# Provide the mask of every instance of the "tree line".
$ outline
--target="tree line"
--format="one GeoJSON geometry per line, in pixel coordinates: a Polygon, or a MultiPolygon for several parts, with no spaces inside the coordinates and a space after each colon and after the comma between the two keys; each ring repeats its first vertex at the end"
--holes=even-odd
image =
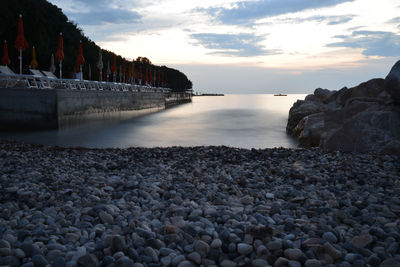
{"type": "MultiPolygon", "coordinates": [[[[29,72],[28,67],[32,57],[32,46],[35,46],[37,60],[39,65],[38,68],[42,70],[49,70],[51,65],[51,54],[55,55],[58,48],[58,36],[61,31],[63,34],[64,52],[63,68],[63,78],[75,78],[76,69],[75,62],[78,52],[79,41],[82,40],[85,62],[83,69],[83,78],[88,80],[90,74],[92,80],[100,80],[100,74],[96,66],[99,56],[99,51],[100,47],[94,42],[84,35],[83,31],[74,22],[70,21],[60,8],[44,0],[14,0],[10,1],[0,1],[0,8],[1,12],[0,21],[0,42],[7,41],[9,57],[11,61],[9,67],[17,73],[19,68],[18,51],[14,48],[14,44],[17,34],[18,15],[22,13],[24,25],[24,34],[29,44],[29,48],[23,52],[23,66],[25,74],[29,72]],[[89,67],[92,71],[89,73],[89,67]]],[[[103,60],[103,75],[102,80],[105,80],[107,72],[108,62],[112,65],[115,57],[117,68],[116,80],[119,81],[119,73],[124,64],[127,73],[133,73],[137,83],[140,77],[143,83],[147,77],[149,84],[151,81],[153,86],[161,86],[161,80],[163,81],[163,85],[177,91],[192,89],[192,82],[188,79],[186,75],[178,70],[164,66],[156,66],[146,57],[138,57],[137,59],[129,61],[111,51],[101,49],[103,60]]],[[[55,58],[55,66],[57,67],[56,76],[58,73],[58,62],[55,58]]],[[[2,56],[3,52],[1,48],[0,55],[2,56]]],[[[109,80],[112,80],[112,73],[109,80]]]]}

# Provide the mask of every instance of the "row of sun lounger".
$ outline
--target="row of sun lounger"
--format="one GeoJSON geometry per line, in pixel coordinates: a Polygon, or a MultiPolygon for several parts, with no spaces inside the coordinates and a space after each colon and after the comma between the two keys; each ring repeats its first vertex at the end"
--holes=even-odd
{"type": "Polygon", "coordinates": [[[6,66],[0,66],[0,87],[10,88],[17,87],[22,87],[44,89],[60,89],[83,90],[101,90],[124,91],[147,92],[168,92],[171,90],[167,88],[153,87],[140,85],[136,85],[124,83],[105,82],[74,79],[58,79],[52,72],[36,70],[31,69],[30,71],[33,75],[25,75],[15,74],[11,69],[6,66]]]}

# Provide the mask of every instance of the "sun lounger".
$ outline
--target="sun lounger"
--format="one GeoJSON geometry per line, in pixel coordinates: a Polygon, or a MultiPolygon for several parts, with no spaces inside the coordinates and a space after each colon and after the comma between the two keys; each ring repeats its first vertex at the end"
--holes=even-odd
{"type": "Polygon", "coordinates": [[[4,82],[6,87],[25,86],[29,88],[39,88],[39,84],[37,78],[32,75],[26,75],[16,74],[7,66],[0,66],[0,79],[4,82]]]}
{"type": "Polygon", "coordinates": [[[30,71],[36,79],[38,84],[40,88],[49,89],[49,88],[53,88],[52,85],[50,81],[40,70],[30,69],[30,71]]]}

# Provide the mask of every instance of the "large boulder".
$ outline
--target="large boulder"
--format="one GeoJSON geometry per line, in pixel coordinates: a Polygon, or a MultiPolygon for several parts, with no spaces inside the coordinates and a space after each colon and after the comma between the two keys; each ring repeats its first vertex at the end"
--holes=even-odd
{"type": "Polygon", "coordinates": [[[310,115],[303,118],[294,129],[294,135],[298,137],[299,145],[303,147],[315,147],[320,145],[321,139],[321,135],[323,134],[324,126],[325,126],[324,113],[320,112],[315,114],[310,115]]]}
{"type": "MultiPolygon", "coordinates": [[[[335,150],[365,152],[370,151],[385,153],[400,153],[400,106],[397,105],[392,93],[387,92],[387,80],[379,79],[373,79],[352,88],[345,87],[338,91],[331,91],[319,88],[315,90],[314,94],[309,95],[303,100],[297,101],[290,110],[287,128],[288,133],[298,138],[299,146],[306,147],[321,147],[328,150],[335,150]]],[[[400,63],[398,69],[400,74],[400,63]]]]}
{"type": "Polygon", "coordinates": [[[364,152],[373,151],[385,153],[400,153],[400,112],[388,110],[377,110],[373,111],[364,111],[357,114],[344,123],[341,128],[337,129],[334,133],[322,140],[322,146],[329,150],[336,150],[347,151],[364,152]]]}
{"type": "Polygon", "coordinates": [[[306,98],[306,100],[298,100],[292,107],[289,112],[289,117],[286,129],[289,134],[293,134],[293,132],[298,123],[305,117],[309,115],[321,112],[325,110],[325,108],[322,102],[317,100],[317,98],[312,100],[308,99],[307,98],[311,98],[308,96],[306,98]]]}
{"type": "Polygon", "coordinates": [[[400,103],[400,61],[398,61],[392,68],[391,70],[385,79],[385,88],[386,90],[390,95],[396,103],[400,103]]]}

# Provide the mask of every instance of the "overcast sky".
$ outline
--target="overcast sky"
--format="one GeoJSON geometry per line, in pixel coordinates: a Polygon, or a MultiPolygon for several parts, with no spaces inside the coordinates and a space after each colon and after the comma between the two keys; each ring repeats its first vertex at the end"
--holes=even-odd
{"type": "Polygon", "coordinates": [[[298,93],[309,93],[318,87],[335,90],[345,86],[353,86],[372,78],[385,77],[392,66],[400,57],[400,0],[253,0],[247,1],[223,0],[51,0],[49,1],[61,8],[65,14],[81,28],[87,36],[103,48],[110,50],[129,59],[146,56],[156,65],[165,65],[177,68],[186,74],[192,81],[195,91],[233,93],[273,93],[277,92],[298,93]]]}

